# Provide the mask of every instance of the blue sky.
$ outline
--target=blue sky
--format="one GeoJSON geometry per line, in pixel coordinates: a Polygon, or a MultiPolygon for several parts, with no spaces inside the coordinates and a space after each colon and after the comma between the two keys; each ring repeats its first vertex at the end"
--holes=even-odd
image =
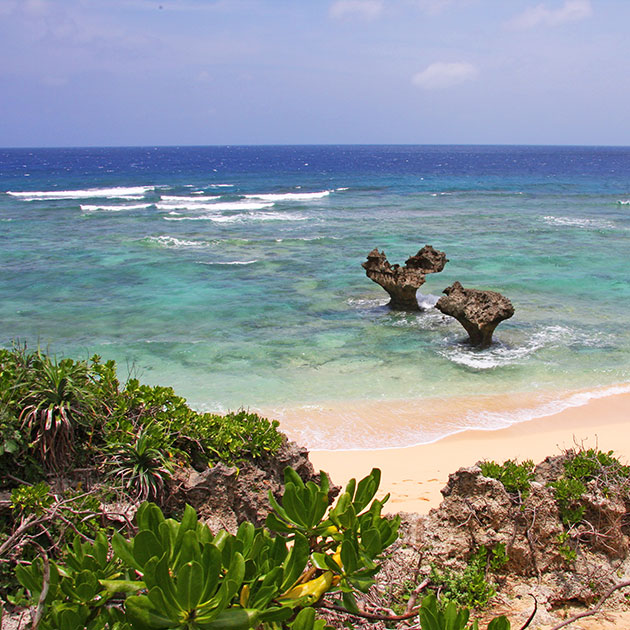
{"type": "Polygon", "coordinates": [[[0,0],[0,146],[160,145],[350,143],[491,144],[585,144],[630,145],[630,2],[623,0],[267,0],[0,0]]]}

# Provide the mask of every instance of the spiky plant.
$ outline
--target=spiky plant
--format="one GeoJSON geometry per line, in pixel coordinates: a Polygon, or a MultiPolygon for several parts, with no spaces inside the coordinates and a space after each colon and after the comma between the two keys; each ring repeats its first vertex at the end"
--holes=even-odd
{"type": "Polygon", "coordinates": [[[108,463],[110,467],[109,475],[118,480],[131,497],[139,501],[151,500],[160,503],[163,497],[167,479],[173,472],[161,433],[154,425],[148,425],[139,430],[132,443],[117,443],[110,447],[111,456],[108,463]]]}
{"type": "Polygon", "coordinates": [[[74,451],[75,435],[79,427],[86,427],[94,422],[94,414],[97,404],[91,384],[89,369],[85,362],[66,359],[60,361],[45,355],[38,351],[31,366],[25,377],[26,382],[19,385],[26,392],[19,402],[22,427],[27,429],[35,454],[46,469],[59,471],[67,466],[74,451]]]}

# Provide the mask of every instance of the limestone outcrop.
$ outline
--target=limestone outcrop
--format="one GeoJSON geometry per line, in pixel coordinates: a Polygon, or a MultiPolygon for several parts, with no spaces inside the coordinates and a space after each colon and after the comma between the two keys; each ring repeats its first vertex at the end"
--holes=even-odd
{"type": "Polygon", "coordinates": [[[445,314],[454,317],[462,325],[469,335],[469,341],[472,345],[484,348],[491,345],[493,332],[500,322],[512,317],[514,309],[509,299],[497,292],[465,288],[458,282],[443,290],[445,295],[438,300],[436,308],[445,314]]]}
{"type": "Polygon", "coordinates": [[[366,262],[362,263],[368,277],[385,289],[391,298],[388,306],[395,310],[420,310],[416,297],[417,289],[424,284],[426,274],[441,272],[448,261],[444,252],[434,249],[431,245],[426,245],[415,254],[406,260],[404,268],[397,264],[391,265],[388,261],[384,252],[379,252],[377,247],[369,253],[366,262]]]}
{"type": "MultiPolygon", "coordinates": [[[[190,469],[182,470],[179,478],[175,480],[178,486],[171,499],[169,507],[173,509],[181,509],[186,504],[192,505],[197,511],[199,516],[214,531],[224,528],[235,533],[240,523],[246,520],[257,526],[262,526],[271,508],[268,496],[270,490],[279,501],[284,491],[284,468],[289,466],[295,470],[305,482],[312,481],[319,482],[320,475],[316,474],[308,457],[308,450],[286,439],[277,452],[257,459],[240,462],[238,466],[228,466],[223,463],[216,464],[212,467],[206,467],[201,472],[190,469]]],[[[332,485],[330,496],[331,500],[339,492],[339,487],[332,485]]]]}

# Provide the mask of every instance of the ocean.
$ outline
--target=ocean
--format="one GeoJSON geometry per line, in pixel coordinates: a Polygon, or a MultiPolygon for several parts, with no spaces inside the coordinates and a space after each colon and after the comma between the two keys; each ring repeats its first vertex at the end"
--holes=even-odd
{"type": "Polygon", "coordinates": [[[261,409],[278,416],[288,434],[314,448],[362,448],[419,444],[468,427],[496,428],[616,391],[630,391],[630,147],[399,146],[226,146],[222,147],[0,149],[0,344],[8,348],[16,340],[63,357],[87,358],[95,353],[117,361],[122,378],[132,374],[148,384],[170,385],[199,410],[261,409]],[[427,243],[445,252],[450,261],[442,273],[430,275],[418,293],[424,312],[390,312],[386,293],[366,277],[361,264],[374,246],[385,251],[391,263],[401,263],[427,243]],[[462,326],[433,308],[443,289],[458,280],[466,287],[497,290],[512,300],[516,315],[497,327],[494,346],[484,351],[468,347],[462,326]],[[475,403],[444,420],[390,426],[358,412],[338,415],[338,421],[321,424],[315,416],[309,425],[308,410],[351,408],[359,403],[405,404],[426,410],[464,399],[475,403]],[[502,414],[485,410],[483,401],[505,396],[529,400],[502,414]],[[298,409],[307,420],[292,424],[290,410],[298,409]]]}

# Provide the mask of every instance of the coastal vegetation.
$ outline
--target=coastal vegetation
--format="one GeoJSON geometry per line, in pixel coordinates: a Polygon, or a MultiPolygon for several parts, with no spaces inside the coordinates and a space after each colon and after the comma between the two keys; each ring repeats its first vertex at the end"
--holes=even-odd
{"type": "MultiPolygon", "coordinates": [[[[197,413],[169,387],[147,386],[132,378],[121,386],[113,361],[60,359],[20,346],[0,351],[0,469],[3,475],[0,502],[0,593],[12,620],[22,627],[67,630],[190,628],[249,628],[321,630],[327,621],[317,616],[314,607],[361,615],[356,596],[371,589],[387,550],[398,538],[400,517],[386,518],[380,513],[387,498],[375,499],[381,475],[377,468],[357,484],[353,479],[332,505],[331,499],[337,492],[324,473],[305,481],[292,467],[285,467],[281,498],[268,488],[269,511],[262,526],[243,519],[236,531],[214,530],[199,520],[196,509],[175,499],[182,471],[243,470],[252,462],[272,461],[286,441],[276,423],[244,410],[224,415],[197,413]]],[[[426,628],[468,628],[468,611],[430,595],[411,614],[423,616],[426,628]]],[[[491,626],[497,630],[509,627],[504,619],[491,626]]]]}
{"type": "Polygon", "coordinates": [[[515,583],[526,585],[549,610],[570,601],[589,606],[624,587],[629,574],[627,516],[630,499],[630,467],[621,464],[612,452],[578,448],[540,463],[484,461],[451,474],[442,505],[425,517],[382,515],[387,497],[377,499],[381,472],[376,469],[359,482],[353,480],[340,492],[323,472],[316,476],[303,450],[289,444],[276,423],[244,410],[222,415],[195,412],[169,387],[143,385],[134,377],[121,384],[113,361],[59,359],[18,346],[0,352],[0,585],[4,617],[20,628],[118,630],[247,628],[309,630],[346,627],[378,629],[420,627],[424,630],[510,630],[506,616],[489,619],[485,611],[499,594],[508,594],[515,583]],[[220,509],[225,503],[236,516],[231,522],[220,509]]]}

